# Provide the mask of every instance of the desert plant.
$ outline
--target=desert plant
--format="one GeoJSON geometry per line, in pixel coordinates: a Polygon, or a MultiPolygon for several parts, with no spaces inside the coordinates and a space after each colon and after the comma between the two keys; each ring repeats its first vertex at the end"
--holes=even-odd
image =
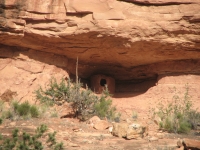
{"type": "Polygon", "coordinates": [[[28,118],[30,117],[35,118],[39,117],[40,113],[39,111],[39,107],[35,105],[31,105],[28,101],[21,103],[20,103],[17,101],[13,101],[11,104],[10,108],[7,110],[5,110],[1,112],[1,118],[4,119],[13,119],[28,118]]]}
{"type": "Polygon", "coordinates": [[[132,111],[132,118],[136,120],[138,117],[138,113],[136,111],[132,111]]]}
{"type": "Polygon", "coordinates": [[[197,129],[197,125],[200,124],[200,112],[199,112],[196,110],[191,110],[190,112],[189,110],[188,117],[188,121],[191,125],[192,128],[196,130],[197,129]]]}
{"type": "Polygon", "coordinates": [[[30,107],[30,111],[31,117],[35,118],[39,117],[40,113],[39,115],[39,110],[37,106],[33,105],[30,107]]]}
{"type": "MultiPolygon", "coordinates": [[[[161,100],[157,106],[158,111],[153,113],[156,115],[160,117],[161,118],[161,122],[159,124],[160,128],[164,129],[170,132],[179,133],[186,133],[188,132],[193,128],[191,127],[195,128],[199,119],[199,113],[198,113],[192,109],[192,103],[190,99],[191,98],[189,95],[189,87],[187,84],[185,87],[186,90],[183,99],[180,98],[178,94],[177,96],[176,93],[173,97],[172,102],[169,103],[164,105],[161,100]]],[[[175,88],[174,88],[175,90],[177,89],[175,88]]]]}
{"type": "Polygon", "coordinates": [[[57,82],[55,78],[54,78],[50,80],[49,88],[48,86],[45,90],[40,87],[35,93],[36,94],[36,98],[42,103],[54,105],[54,104],[61,105],[60,101],[62,101],[71,102],[74,115],[74,117],[78,117],[81,120],[86,120],[95,115],[97,115],[101,117],[101,118],[106,117],[110,119],[116,118],[112,116],[117,116],[119,119],[119,114],[118,116],[114,113],[116,113],[116,108],[112,106],[112,100],[108,98],[110,97],[107,87],[105,87],[105,89],[101,96],[98,96],[93,93],[90,89],[86,88],[87,89],[82,89],[82,83],[77,79],[75,83],[71,82],[71,80],[65,81],[63,78],[60,83],[57,82]]]}
{"type": "Polygon", "coordinates": [[[4,110],[4,101],[0,100],[0,112],[3,112],[4,110]]]}
{"type": "Polygon", "coordinates": [[[37,149],[38,150],[42,150],[44,149],[44,145],[46,145],[54,150],[64,150],[63,143],[57,143],[55,137],[56,132],[52,133],[49,133],[49,136],[46,142],[41,142],[41,138],[44,137],[44,134],[47,130],[47,126],[43,124],[37,128],[34,135],[31,135],[25,132],[24,131],[21,135],[18,129],[14,129],[12,133],[12,137],[8,138],[3,138],[1,139],[2,141],[0,145],[0,150],[33,150],[37,149]],[[48,143],[51,143],[51,145],[48,145],[48,143]]]}
{"type": "Polygon", "coordinates": [[[13,110],[20,116],[27,116],[30,112],[31,105],[30,105],[28,101],[25,101],[27,102],[23,102],[22,104],[17,103],[19,104],[15,107],[17,108],[13,110]]]}
{"type": "Polygon", "coordinates": [[[14,115],[12,111],[10,110],[5,110],[7,111],[3,111],[1,114],[1,118],[4,119],[12,119],[14,115]]]}
{"type": "Polygon", "coordinates": [[[45,104],[49,105],[53,106],[52,105],[56,104],[60,105],[62,103],[58,103],[63,100],[67,100],[68,96],[69,98],[70,90],[71,83],[70,78],[68,81],[66,86],[65,81],[63,78],[62,81],[59,83],[58,84],[55,78],[51,78],[53,79],[50,79],[50,83],[48,87],[44,90],[43,90],[41,86],[39,89],[35,91],[37,101],[38,100],[40,100],[41,103],[45,103],[45,104]]]}
{"type": "Polygon", "coordinates": [[[109,91],[108,90],[106,86],[106,88],[101,96],[99,97],[93,93],[90,89],[86,88],[87,89],[82,89],[82,84],[79,79],[78,76],[78,59],[77,57],[76,70],[76,81],[74,84],[69,78],[66,82],[63,78],[59,84],[54,77],[51,79],[49,85],[46,89],[42,89],[41,87],[37,90],[35,91],[36,97],[36,99],[40,101],[43,104],[48,104],[52,106],[53,104],[61,105],[63,101],[70,102],[72,103],[72,108],[74,113],[74,117],[76,117],[82,120],[85,120],[92,116],[96,114],[101,116],[99,117],[110,117],[111,119],[111,115],[113,115],[116,110],[115,108],[111,106],[112,104],[112,100],[108,99],[109,95],[109,91]]]}

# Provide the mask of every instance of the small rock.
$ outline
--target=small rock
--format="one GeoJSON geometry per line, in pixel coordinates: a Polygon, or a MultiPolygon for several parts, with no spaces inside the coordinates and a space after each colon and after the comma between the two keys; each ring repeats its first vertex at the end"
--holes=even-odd
{"type": "Polygon", "coordinates": [[[193,149],[200,149],[200,140],[188,139],[183,139],[183,141],[182,142],[185,147],[185,149],[190,149],[188,148],[193,149]]]}
{"type": "Polygon", "coordinates": [[[179,148],[183,146],[182,141],[180,138],[178,138],[177,145],[179,148]]]}
{"type": "Polygon", "coordinates": [[[115,136],[122,138],[122,137],[125,138],[127,134],[127,130],[129,125],[128,123],[113,123],[113,127],[112,134],[115,136]]]}
{"type": "Polygon", "coordinates": [[[110,128],[109,126],[109,132],[112,133],[113,127],[112,125],[110,128]]]}
{"type": "Polygon", "coordinates": [[[74,132],[78,132],[83,130],[80,128],[74,128],[72,129],[74,132]]]}
{"type": "Polygon", "coordinates": [[[68,137],[64,137],[63,140],[67,141],[71,141],[68,137]]]}
{"type": "Polygon", "coordinates": [[[93,142],[88,140],[88,144],[92,144],[93,142]]]}
{"type": "Polygon", "coordinates": [[[164,134],[162,133],[157,133],[156,136],[157,137],[160,139],[163,139],[164,138],[164,134]]]}
{"type": "Polygon", "coordinates": [[[89,119],[88,124],[90,124],[93,128],[94,124],[95,124],[99,121],[102,120],[97,116],[93,116],[93,117],[89,119]]]}
{"type": "Polygon", "coordinates": [[[143,135],[146,131],[146,127],[144,126],[139,125],[141,124],[133,124],[129,125],[129,126],[127,130],[127,134],[126,138],[129,139],[140,139],[144,136],[143,135]]]}
{"type": "Polygon", "coordinates": [[[147,135],[148,133],[148,127],[140,124],[134,123],[130,124],[126,123],[113,123],[113,127],[112,134],[115,136],[121,137],[129,139],[140,139],[147,135]]]}
{"type": "Polygon", "coordinates": [[[66,144],[69,146],[74,147],[81,147],[79,145],[71,142],[70,142],[66,144]]]}
{"type": "Polygon", "coordinates": [[[16,126],[16,122],[12,122],[11,121],[10,126],[16,126]]]}
{"type": "Polygon", "coordinates": [[[99,121],[94,124],[94,128],[98,130],[104,130],[108,128],[109,128],[109,123],[108,122],[104,120],[101,120],[99,121]]]}
{"type": "Polygon", "coordinates": [[[148,140],[151,141],[158,141],[158,138],[156,137],[152,137],[148,140]]]}

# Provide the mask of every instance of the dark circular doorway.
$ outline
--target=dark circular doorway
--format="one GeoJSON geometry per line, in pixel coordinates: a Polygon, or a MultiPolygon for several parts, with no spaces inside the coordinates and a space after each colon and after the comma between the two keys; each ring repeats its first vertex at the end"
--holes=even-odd
{"type": "Polygon", "coordinates": [[[106,79],[101,79],[100,81],[100,85],[103,86],[105,86],[107,84],[106,79]]]}

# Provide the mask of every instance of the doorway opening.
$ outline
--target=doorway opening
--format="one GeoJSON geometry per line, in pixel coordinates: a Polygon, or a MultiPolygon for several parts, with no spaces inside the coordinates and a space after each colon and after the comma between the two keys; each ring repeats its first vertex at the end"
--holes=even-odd
{"type": "Polygon", "coordinates": [[[107,84],[106,79],[101,79],[100,81],[100,85],[103,86],[105,86],[107,84]]]}

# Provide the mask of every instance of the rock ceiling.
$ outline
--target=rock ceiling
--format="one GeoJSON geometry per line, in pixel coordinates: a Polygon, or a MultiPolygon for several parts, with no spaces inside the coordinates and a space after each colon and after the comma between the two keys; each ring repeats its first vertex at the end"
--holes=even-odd
{"type": "MultiPolygon", "coordinates": [[[[127,0],[128,2],[113,0],[86,0],[82,1],[78,0],[0,0],[0,57],[16,57],[13,55],[8,55],[9,51],[13,53],[17,51],[28,55],[41,61],[45,62],[45,57],[49,57],[49,54],[58,55],[65,57],[55,65],[63,67],[71,73],[75,74],[76,59],[79,58],[79,76],[83,78],[87,78],[94,74],[105,74],[113,77],[117,80],[133,80],[154,78],[158,75],[162,74],[177,73],[185,73],[200,74],[200,0],[127,0]],[[38,56],[42,53],[46,53],[46,55],[38,56]],[[63,62],[65,65],[58,64],[63,62]]],[[[51,61],[55,61],[53,56],[51,61]]]]}

